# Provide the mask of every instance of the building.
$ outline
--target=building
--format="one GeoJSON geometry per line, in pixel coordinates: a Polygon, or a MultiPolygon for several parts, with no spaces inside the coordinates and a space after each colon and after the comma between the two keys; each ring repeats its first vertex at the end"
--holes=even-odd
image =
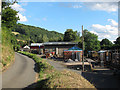
{"type": "Polygon", "coordinates": [[[30,49],[32,50],[36,50],[40,53],[38,54],[42,53],[40,54],[45,54],[47,52],[55,52],[55,54],[59,57],[63,57],[63,54],[64,50],[68,50],[70,48],[74,46],[77,46],[78,44],[79,43],[69,42],[47,42],[43,43],[31,43],[30,49]]]}
{"type": "Polygon", "coordinates": [[[83,55],[82,49],[76,46],[72,46],[74,47],[67,49],[69,50],[64,50],[64,60],[73,59],[71,60],[77,61],[75,60],[79,61],[82,61],[82,53],[83,55]]]}
{"type": "Polygon", "coordinates": [[[28,51],[29,52],[30,51],[30,47],[26,45],[27,46],[25,46],[20,50],[23,51],[28,51]]]}

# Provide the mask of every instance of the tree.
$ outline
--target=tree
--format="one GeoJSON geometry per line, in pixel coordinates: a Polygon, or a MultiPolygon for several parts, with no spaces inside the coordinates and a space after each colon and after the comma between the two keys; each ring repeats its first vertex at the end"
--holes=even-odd
{"type": "Polygon", "coordinates": [[[42,35],[40,34],[37,38],[37,42],[40,43],[41,43],[43,39],[42,40],[42,35]]]}
{"type": "Polygon", "coordinates": [[[116,44],[120,45],[120,37],[118,37],[115,42],[115,44],[116,44]]]}
{"type": "Polygon", "coordinates": [[[44,34],[42,38],[42,42],[48,42],[49,40],[46,34],[44,34]]]}
{"type": "Polygon", "coordinates": [[[86,51],[96,51],[100,50],[100,41],[98,40],[98,36],[95,34],[91,33],[87,30],[85,28],[84,32],[84,36],[85,48],[86,51]]]}
{"type": "Polygon", "coordinates": [[[112,46],[113,45],[111,41],[110,41],[106,38],[104,39],[102,39],[101,43],[100,41],[101,49],[110,49],[112,46]]]}
{"type": "Polygon", "coordinates": [[[53,41],[51,42],[59,41],[63,41],[63,34],[53,31],[49,31],[43,28],[33,26],[21,24],[19,23],[13,27],[12,30],[13,31],[15,32],[19,32],[19,35],[16,35],[16,38],[21,40],[25,40],[26,42],[27,38],[30,38],[30,41],[35,42],[43,42],[43,38],[42,40],[44,34],[46,34],[48,39],[47,41],[53,41]]]}
{"type": "Polygon", "coordinates": [[[112,45],[112,42],[110,41],[106,38],[105,39],[101,39],[103,40],[99,43],[102,45],[112,45]]]}
{"type": "Polygon", "coordinates": [[[113,45],[111,49],[115,50],[116,49],[120,49],[120,38],[119,36],[116,40],[116,41],[113,42],[116,44],[113,45]]]}
{"type": "Polygon", "coordinates": [[[64,41],[73,41],[78,39],[79,37],[77,31],[73,31],[72,29],[67,29],[64,34],[64,41]]]}
{"type": "Polygon", "coordinates": [[[8,28],[10,28],[17,24],[17,22],[19,19],[19,17],[17,15],[18,11],[14,10],[9,6],[15,3],[14,1],[13,3],[7,2],[2,2],[2,25],[4,25],[8,28]]]}
{"type": "MultiPolygon", "coordinates": [[[[11,34],[11,29],[15,24],[16,26],[18,19],[19,21],[19,17],[16,16],[18,12],[17,11],[12,9],[10,6],[11,5],[15,3],[16,2],[8,2],[7,0],[3,0],[5,1],[2,1],[2,27],[5,27],[6,29],[5,28],[3,32],[7,32],[5,31],[8,30],[10,31],[6,31],[9,33],[10,37],[9,39],[10,43],[10,45],[11,43],[14,50],[18,50],[19,48],[19,46],[15,37],[15,35],[11,34]]],[[[5,40],[4,36],[3,39],[5,40]]]]}
{"type": "Polygon", "coordinates": [[[59,37],[58,41],[60,42],[63,41],[63,37],[59,37]]]}

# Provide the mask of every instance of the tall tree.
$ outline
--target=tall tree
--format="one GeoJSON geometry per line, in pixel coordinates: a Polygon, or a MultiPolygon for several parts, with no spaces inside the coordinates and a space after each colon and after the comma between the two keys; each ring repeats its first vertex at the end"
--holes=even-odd
{"type": "Polygon", "coordinates": [[[105,39],[101,39],[103,40],[99,43],[102,45],[112,45],[112,42],[110,41],[106,38],[105,39]]]}
{"type": "Polygon", "coordinates": [[[101,43],[100,41],[101,49],[110,49],[112,46],[113,45],[111,41],[110,41],[106,38],[104,39],[102,39],[101,43]]]}
{"type": "Polygon", "coordinates": [[[120,37],[118,37],[115,42],[115,44],[116,44],[120,45],[120,37]]]}
{"type": "Polygon", "coordinates": [[[67,29],[64,34],[64,41],[73,41],[78,39],[79,37],[79,33],[78,35],[77,31],[73,31],[72,29],[67,29]]]}
{"type": "Polygon", "coordinates": [[[113,42],[116,44],[113,45],[111,49],[116,50],[114,49],[119,49],[120,51],[120,36],[116,39],[117,40],[113,42]]]}
{"type": "Polygon", "coordinates": [[[84,35],[85,49],[87,51],[96,51],[100,50],[100,41],[98,40],[98,36],[97,35],[92,33],[85,29],[84,31],[84,35]]]}
{"type": "Polygon", "coordinates": [[[17,15],[18,12],[17,11],[12,9],[9,5],[13,3],[3,2],[2,9],[2,25],[4,25],[8,28],[10,28],[14,26],[17,22],[19,19],[19,17],[17,15]]]}
{"type": "MultiPolygon", "coordinates": [[[[12,43],[12,45],[14,49],[14,50],[18,49],[19,46],[15,37],[11,32],[11,28],[15,25],[17,24],[17,20],[19,20],[19,17],[17,17],[17,13],[19,13],[17,11],[12,9],[10,6],[11,5],[15,3],[16,2],[8,2],[8,0],[4,0],[3,2],[2,0],[2,24],[3,32],[6,32],[7,31],[10,35],[11,38],[9,38],[10,43],[12,43]]],[[[3,40],[5,40],[4,36],[3,35],[3,40]]],[[[15,0],[11,0],[13,1],[15,0]]]]}

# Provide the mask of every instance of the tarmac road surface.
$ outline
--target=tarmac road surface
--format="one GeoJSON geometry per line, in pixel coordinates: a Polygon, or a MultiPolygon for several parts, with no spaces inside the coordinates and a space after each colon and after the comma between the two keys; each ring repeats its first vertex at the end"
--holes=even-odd
{"type": "Polygon", "coordinates": [[[15,53],[15,62],[6,70],[2,73],[2,88],[24,88],[33,83],[34,83],[34,82],[36,78],[36,72],[34,70],[34,66],[35,62],[31,59],[26,56],[22,55],[18,53],[15,53]]]}

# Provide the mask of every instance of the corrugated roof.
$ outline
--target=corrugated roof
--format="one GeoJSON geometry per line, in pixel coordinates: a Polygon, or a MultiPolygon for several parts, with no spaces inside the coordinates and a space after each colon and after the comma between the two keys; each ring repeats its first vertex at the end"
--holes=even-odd
{"type": "Polygon", "coordinates": [[[69,51],[72,50],[77,50],[82,51],[82,49],[76,46],[73,47],[68,49],[69,51]]]}
{"type": "Polygon", "coordinates": [[[31,46],[39,46],[43,45],[43,43],[31,43],[31,46]]]}
{"type": "Polygon", "coordinates": [[[69,42],[47,42],[43,43],[31,43],[31,46],[35,46],[48,45],[58,45],[67,44],[65,45],[70,44],[77,44],[79,43],[69,42]]]}
{"type": "Polygon", "coordinates": [[[44,45],[53,45],[60,44],[58,45],[63,44],[77,44],[79,43],[69,42],[45,42],[44,45]]]}

